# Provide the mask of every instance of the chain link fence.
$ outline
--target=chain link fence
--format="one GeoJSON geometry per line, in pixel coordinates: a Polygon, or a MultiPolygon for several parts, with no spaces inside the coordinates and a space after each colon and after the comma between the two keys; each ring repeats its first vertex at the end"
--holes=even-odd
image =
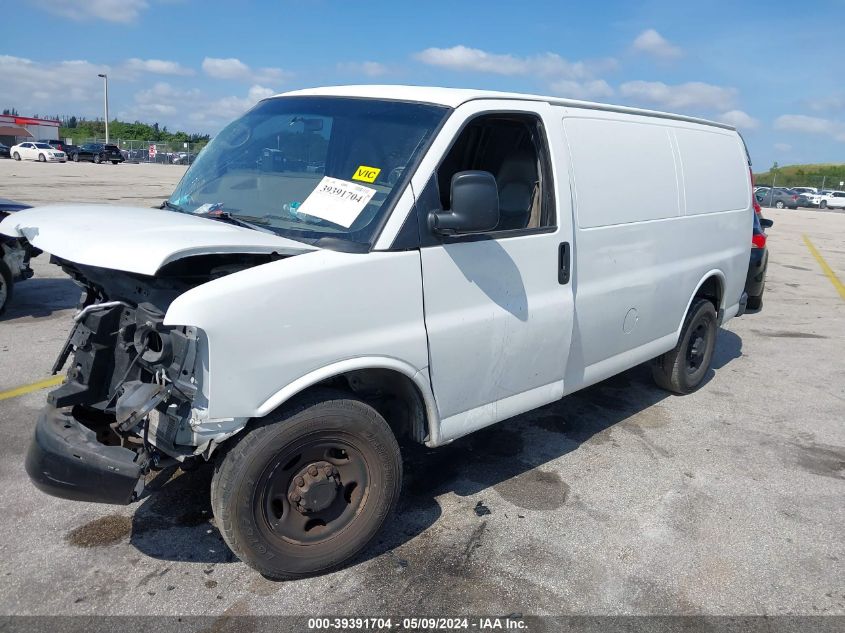
{"type": "MultiPolygon", "coordinates": [[[[191,164],[202,149],[207,143],[200,143],[132,140],[118,139],[110,139],[109,143],[117,146],[127,162],[150,163],[181,165],[191,164]]],[[[106,143],[104,138],[87,138],[85,139],[74,139],[74,144],[79,145],[87,143],[106,143]]]]}

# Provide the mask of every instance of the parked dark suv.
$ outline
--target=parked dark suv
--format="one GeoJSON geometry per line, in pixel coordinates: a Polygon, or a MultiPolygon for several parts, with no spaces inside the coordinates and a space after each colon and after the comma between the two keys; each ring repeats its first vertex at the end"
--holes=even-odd
{"type": "Polygon", "coordinates": [[[53,139],[42,139],[37,142],[48,144],[56,150],[65,152],[67,154],[65,149],[65,145],[62,141],[53,139]]]}
{"type": "Polygon", "coordinates": [[[759,311],[762,307],[768,258],[767,237],[765,229],[773,227],[773,221],[762,217],[755,211],[753,220],[752,243],[749,266],[747,273],[745,288],[748,297],[747,302],[747,311],[759,311]]]}
{"type": "Polygon", "coordinates": [[[124,161],[124,158],[117,146],[109,144],[95,143],[86,143],[79,147],[73,155],[73,162],[86,161],[97,163],[111,161],[114,165],[124,161]]]}
{"type": "Polygon", "coordinates": [[[63,151],[66,155],[68,160],[73,160],[73,155],[79,150],[78,146],[70,144],[57,140],[42,140],[38,142],[46,143],[55,149],[59,151],[63,151]]]}

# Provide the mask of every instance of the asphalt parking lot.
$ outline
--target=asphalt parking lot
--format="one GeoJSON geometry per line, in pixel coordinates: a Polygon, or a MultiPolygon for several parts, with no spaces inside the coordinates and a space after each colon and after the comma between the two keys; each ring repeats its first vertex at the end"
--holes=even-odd
{"type": "MultiPolygon", "coordinates": [[[[653,386],[648,369],[641,366],[547,407],[508,421],[417,459],[399,512],[382,537],[354,564],[336,573],[294,582],[272,583],[232,557],[215,528],[209,505],[208,468],[154,480],[158,492],[127,508],[67,502],[43,495],[31,486],[21,465],[37,413],[46,396],[43,390],[0,401],[0,614],[197,614],[219,616],[254,614],[427,615],[490,614],[845,614],[845,300],[806,246],[805,234],[836,275],[845,281],[845,214],[802,210],[765,211],[776,223],[769,232],[770,264],[763,312],[730,321],[720,332],[714,367],[705,385],[693,396],[673,397],[653,386]]],[[[78,288],[43,256],[35,260],[36,277],[17,286],[14,301],[0,321],[0,392],[45,379],[70,326],[78,288]]],[[[0,196],[37,204],[68,200],[150,206],[166,197],[185,170],[175,166],[0,163],[0,196]]]]}

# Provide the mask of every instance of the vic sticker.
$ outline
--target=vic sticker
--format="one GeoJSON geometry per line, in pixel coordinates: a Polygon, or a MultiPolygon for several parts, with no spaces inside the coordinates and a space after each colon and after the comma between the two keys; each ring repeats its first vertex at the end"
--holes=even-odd
{"type": "Polygon", "coordinates": [[[355,173],[352,177],[352,179],[369,183],[373,183],[382,169],[368,166],[362,165],[357,168],[355,173]]]}
{"type": "Polygon", "coordinates": [[[356,184],[351,182],[326,176],[320,182],[314,190],[297,209],[297,215],[306,215],[326,220],[346,228],[350,227],[376,193],[375,189],[356,184]]]}

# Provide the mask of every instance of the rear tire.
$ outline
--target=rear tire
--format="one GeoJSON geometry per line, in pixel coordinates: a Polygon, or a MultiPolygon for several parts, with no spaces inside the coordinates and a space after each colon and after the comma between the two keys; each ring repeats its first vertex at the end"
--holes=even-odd
{"type": "Polygon", "coordinates": [[[782,201],[778,201],[775,203],[775,207],[779,209],[783,209],[785,205],[784,204],[782,201]]]}
{"type": "Polygon", "coordinates": [[[93,162],[98,165],[101,161],[100,157],[98,154],[94,154],[93,158],[93,162]]]}
{"type": "Polygon", "coordinates": [[[116,165],[120,162],[118,161],[115,160],[111,161],[113,165],[116,165]]]}
{"type": "Polygon", "coordinates": [[[709,369],[715,347],[717,331],[717,313],[712,303],[708,299],[695,298],[687,314],[678,343],[675,348],[654,359],[652,366],[653,377],[658,386],[678,394],[687,394],[696,390],[701,384],[709,369]]]}
{"type": "Polygon", "coordinates": [[[763,304],[763,295],[753,297],[749,297],[746,306],[747,310],[752,310],[756,311],[761,309],[763,304]]]}
{"type": "Polygon", "coordinates": [[[78,153],[74,153],[72,157],[73,162],[79,162],[79,155],[78,153]]]}
{"type": "Polygon", "coordinates": [[[218,457],[211,486],[212,509],[223,538],[238,557],[268,578],[292,579],[323,572],[336,568],[360,553],[380,530],[396,506],[402,483],[402,461],[396,438],[382,416],[369,405],[342,392],[320,390],[299,399],[283,410],[253,423],[253,427],[218,457]]]}
{"type": "Polygon", "coordinates": [[[6,263],[0,258],[0,316],[4,313],[6,307],[12,299],[13,293],[13,283],[11,271],[6,263]]]}

